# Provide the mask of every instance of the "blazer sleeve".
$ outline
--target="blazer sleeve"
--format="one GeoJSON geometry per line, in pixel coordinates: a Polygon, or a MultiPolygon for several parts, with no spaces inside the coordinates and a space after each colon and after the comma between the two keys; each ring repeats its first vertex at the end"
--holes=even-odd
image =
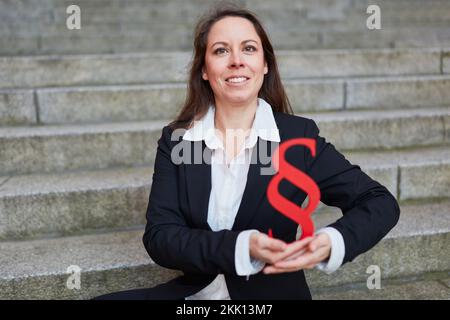
{"type": "Polygon", "coordinates": [[[319,129],[313,120],[307,119],[305,136],[316,140],[316,156],[312,157],[310,150],[305,150],[305,158],[307,174],[316,182],[321,192],[321,202],[327,205],[341,208],[343,216],[329,226],[335,228],[342,234],[345,245],[345,254],[343,263],[351,261],[360,254],[365,252],[377,244],[399,221],[400,209],[397,201],[387,188],[371,178],[356,165],[352,164],[328,142],[323,137],[319,136],[319,129]]]}
{"type": "Polygon", "coordinates": [[[228,230],[215,231],[193,228],[189,226],[179,207],[179,173],[178,166],[171,161],[171,135],[172,130],[168,127],[164,127],[161,138],[159,139],[155,161],[153,177],[146,216],[147,222],[143,239],[144,246],[152,259],[158,264],[164,267],[191,273],[214,274],[223,273],[236,275],[235,262],[235,247],[239,232],[228,230]]]}

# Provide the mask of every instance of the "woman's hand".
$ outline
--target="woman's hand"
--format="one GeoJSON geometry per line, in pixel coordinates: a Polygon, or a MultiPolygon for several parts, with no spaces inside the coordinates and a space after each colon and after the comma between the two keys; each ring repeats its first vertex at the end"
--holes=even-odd
{"type": "Polygon", "coordinates": [[[321,233],[313,237],[309,237],[300,241],[296,241],[290,244],[288,244],[284,251],[277,255],[277,258],[282,258],[267,266],[262,270],[266,274],[270,274],[290,272],[297,271],[303,269],[311,269],[329,257],[331,252],[331,241],[329,237],[326,233],[321,233]]]}
{"type": "Polygon", "coordinates": [[[251,234],[250,239],[250,257],[254,258],[269,264],[273,264],[281,260],[287,256],[286,249],[288,246],[288,244],[281,240],[273,238],[271,238],[267,235],[263,233],[256,232],[251,234]]]}

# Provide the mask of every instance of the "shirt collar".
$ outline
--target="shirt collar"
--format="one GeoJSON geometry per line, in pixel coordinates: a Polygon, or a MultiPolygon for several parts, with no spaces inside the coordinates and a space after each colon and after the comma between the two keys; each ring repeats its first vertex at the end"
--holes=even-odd
{"type": "MultiPolygon", "coordinates": [[[[258,103],[255,116],[249,136],[246,139],[244,147],[247,148],[251,148],[256,144],[258,137],[268,141],[280,142],[279,132],[273,115],[273,111],[270,105],[263,98],[258,98],[258,103]]],[[[215,105],[210,105],[206,114],[199,120],[194,122],[194,126],[187,130],[183,136],[183,140],[196,141],[204,140],[207,147],[211,149],[223,148],[223,145],[221,141],[215,133],[214,119],[215,111],[215,105]]]]}

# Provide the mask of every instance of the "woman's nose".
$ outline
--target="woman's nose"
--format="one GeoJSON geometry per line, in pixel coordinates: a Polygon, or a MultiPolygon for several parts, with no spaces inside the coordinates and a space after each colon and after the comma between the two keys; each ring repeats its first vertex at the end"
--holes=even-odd
{"type": "Polygon", "coordinates": [[[243,60],[240,52],[238,51],[239,52],[234,51],[230,56],[230,67],[234,68],[238,68],[244,65],[243,62],[243,60]]]}

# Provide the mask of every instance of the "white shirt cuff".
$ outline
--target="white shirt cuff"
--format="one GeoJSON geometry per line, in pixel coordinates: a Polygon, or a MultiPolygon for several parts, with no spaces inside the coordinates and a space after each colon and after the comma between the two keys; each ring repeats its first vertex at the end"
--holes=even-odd
{"type": "Polygon", "coordinates": [[[239,276],[246,276],[258,273],[265,267],[265,263],[259,260],[250,257],[250,238],[251,234],[255,232],[260,232],[257,230],[247,230],[239,233],[236,244],[235,253],[235,265],[236,271],[239,276]]]}
{"type": "Polygon", "coordinates": [[[331,243],[331,252],[328,261],[323,261],[316,265],[316,268],[328,274],[335,272],[342,264],[345,254],[345,245],[344,240],[341,233],[336,229],[332,227],[326,227],[318,230],[315,234],[326,233],[330,237],[331,243]]]}

